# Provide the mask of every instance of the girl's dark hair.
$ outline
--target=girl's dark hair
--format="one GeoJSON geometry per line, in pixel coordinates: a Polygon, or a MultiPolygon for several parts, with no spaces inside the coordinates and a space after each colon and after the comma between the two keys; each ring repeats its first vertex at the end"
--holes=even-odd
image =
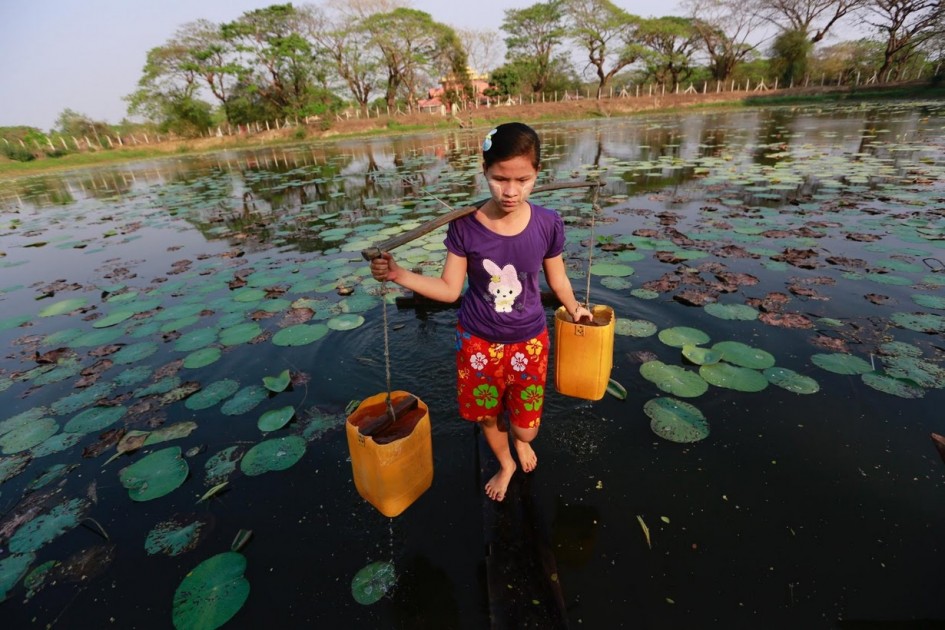
{"type": "Polygon", "coordinates": [[[540,160],[540,140],[536,132],[526,124],[518,122],[512,122],[499,125],[487,135],[486,140],[483,144],[483,158],[484,166],[487,170],[494,163],[522,156],[529,157],[535,169],[539,170],[540,160]]]}

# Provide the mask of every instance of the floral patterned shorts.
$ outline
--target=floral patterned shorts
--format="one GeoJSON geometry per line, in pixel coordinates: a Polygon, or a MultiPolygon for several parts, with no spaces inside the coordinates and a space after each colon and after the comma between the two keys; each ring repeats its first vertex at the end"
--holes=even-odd
{"type": "Polygon", "coordinates": [[[456,334],[457,390],[460,413],[466,420],[477,421],[490,416],[498,416],[507,410],[511,424],[521,428],[537,428],[540,423],[548,363],[549,338],[547,329],[536,337],[525,342],[509,344],[493,343],[473,335],[458,325],[456,334]]]}

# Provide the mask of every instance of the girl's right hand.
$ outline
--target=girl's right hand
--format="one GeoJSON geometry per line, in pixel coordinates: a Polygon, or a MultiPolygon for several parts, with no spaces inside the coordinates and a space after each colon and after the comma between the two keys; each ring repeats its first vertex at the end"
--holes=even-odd
{"type": "Polygon", "coordinates": [[[371,260],[370,264],[372,276],[376,280],[380,282],[389,280],[396,281],[396,277],[399,273],[401,269],[396,263],[389,252],[383,252],[381,255],[371,260]]]}

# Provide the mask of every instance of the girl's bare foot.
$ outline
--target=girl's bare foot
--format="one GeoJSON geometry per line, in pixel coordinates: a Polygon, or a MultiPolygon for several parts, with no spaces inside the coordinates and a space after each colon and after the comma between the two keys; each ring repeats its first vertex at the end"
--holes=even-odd
{"type": "Polygon", "coordinates": [[[500,502],[504,499],[509,484],[516,469],[514,462],[510,468],[503,467],[489,480],[485,486],[485,490],[488,497],[493,500],[500,502]]]}
{"type": "Polygon", "coordinates": [[[537,456],[530,444],[531,443],[515,439],[515,446],[523,471],[526,473],[532,472],[537,466],[537,456]]]}

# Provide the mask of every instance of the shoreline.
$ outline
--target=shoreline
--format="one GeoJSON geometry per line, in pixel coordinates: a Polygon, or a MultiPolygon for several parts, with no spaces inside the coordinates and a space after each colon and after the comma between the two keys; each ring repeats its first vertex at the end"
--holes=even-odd
{"type": "Polygon", "coordinates": [[[668,94],[638,97],[595,99],[504,105],[465,111],[453,116],[428,113],[336,120],[325,130],[309,125],[266,131],[251,135],[167,140],[144,148],[122,148],[70,154],[59,158],[40,158],[27,162],[0,159],[0,182],[69,170],[185,155],[197,155],[236,149],[248,149],[304,143],[317,144],[364,137],[390,136],[446,129],[475,129],[514,120],[527,120],[531,123],[556,122],[597,118],[626,117],[656,112],[663,113],[696,110],[722,110],[730,108],[777,106],[853,101],[945,97],[945,88],[927,83],[905,86],[900,85],[867,89],[826,88],[782,90],[762,93],[750,91],[702,94],[668,94]]]}

